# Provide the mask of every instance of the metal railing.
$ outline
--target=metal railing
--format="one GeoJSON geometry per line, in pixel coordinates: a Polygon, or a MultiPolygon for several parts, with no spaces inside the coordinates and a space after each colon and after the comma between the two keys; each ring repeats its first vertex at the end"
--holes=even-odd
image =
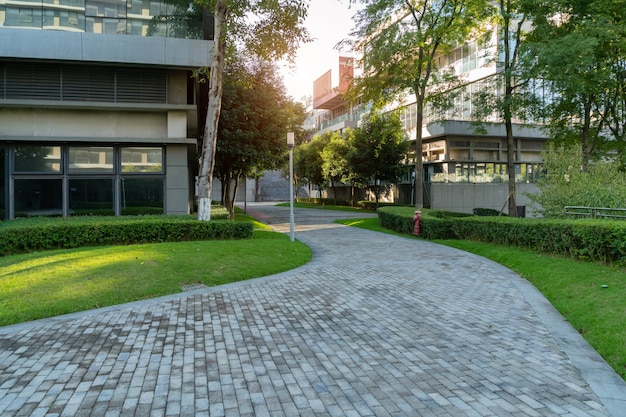
{"type": "Polygon", "coordinates": [[[576,206],[564,206],[564,212],[565,216],[583,217],[590,218],[605,218],[622,219],[626,219],[626,208],[602,208],[598,207],[576,206]]]}

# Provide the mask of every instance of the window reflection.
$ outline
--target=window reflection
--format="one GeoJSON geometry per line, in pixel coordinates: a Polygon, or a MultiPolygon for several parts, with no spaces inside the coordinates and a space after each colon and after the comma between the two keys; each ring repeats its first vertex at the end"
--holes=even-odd
{"type": "Polygon", "coordinates": [[[14,163],[14,170],[17,172],[61,172],[61,146],[21,146],[15,148],[14,163]]]}
{"type": "Polygon", "coordinates": [[[70,147],[69,152],[69,173],[94,172],[113,172],[113,147],[70,147]]]}
{"type": "Polygon", "coordinates": [[[161,173],[163,170],[163,152],[162,148],[154,147],[155,148],[143,147],[124,147],[121,151],[121,158],[122,172],[127,173],[137,172],[138,173],[161,173]]]}

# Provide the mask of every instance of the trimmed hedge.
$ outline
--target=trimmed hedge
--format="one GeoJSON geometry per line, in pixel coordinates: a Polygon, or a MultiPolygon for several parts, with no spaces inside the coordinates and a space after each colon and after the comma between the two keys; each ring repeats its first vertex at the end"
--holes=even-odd
{"type": "MultiPolygon", "coordinates": [[[[575,259],[601,261],[607,263],[626,263],[626,222],[606,220],[568,220],[515,218],[503,217],[481,217],[477,216],[437,218],[432,216],[429,210],[422,210],[421,227],[421,237],[428,239],[458,239],[478,241],[495,244],[520,246],[541,252],[571,257],[575,259]]],[[[386,207],[377,210],[382,226],[403,234],[413,235],[413,209],[395,210],[386,207]]]]}
{"type": "Polygon", "coordinates": [[[235,222],[227,220],[213,220],[209,222],[199,221],[189,216],[144,216],[146,217],[89,218],[19,220],[2,222],[0,229],[0,256],[36,251],[73,248],[86,246],[119,245],[216,239],[220,240],[252,238],[253,224],[249,222],[235,222]]]}

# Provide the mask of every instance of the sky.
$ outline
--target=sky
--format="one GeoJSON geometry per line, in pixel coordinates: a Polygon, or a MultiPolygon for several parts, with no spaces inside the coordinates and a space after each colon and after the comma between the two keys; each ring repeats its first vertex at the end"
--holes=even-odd
{"type": "Polygon", "coordinates": [[[327,71],[332,69],[333,77],[337,76],[339,51],[333,49],[336,44],[347,37],[353,26],[352,17],[355,12],[354,5],[349,8],[349,0],[311,0],[308,15],[305,24],[314,42],[301,45],[297,53],[295,69],[290,69],[284,65],[281,69],[288,95],[297,101],[306,96],[312,95],[313,82],[327,71]]]}

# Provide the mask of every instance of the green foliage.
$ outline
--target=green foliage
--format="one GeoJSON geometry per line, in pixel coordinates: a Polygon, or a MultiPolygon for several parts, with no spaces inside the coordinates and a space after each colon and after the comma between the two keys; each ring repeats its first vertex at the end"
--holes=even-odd
{"type": "Polygon", "coordinates": [[[350,183],[350,172],[346,155],[348,154],[350,145],[346,137],[339,132],[333,132],[330,137],[328,142],[321,151],[322,165],[322,174],[326,181],[332,186],[341,182],[350,183]]]}
{"type": "Polygon", "coordinates": [[[405,137],[405,133],[398,115],[394,113],[379,113],[373,112],[368,115],[360,127],[350,131],[348,142],[347,154],[345,157],[352,182],[357,185],[368,188],[375,194],[375,200],[379,201],[381,196],[388,192],[391,184],[397,182],[398,178],[408,169],[404,163],[409,148],[409,144],[405,137]]]}
{"type": "Polygon", "coordinates": [[[499,216],[501,215],[506,216],[506,214],[499,211],[495,209],[487,208],[474,208],[473,210],[473,214],[477,216],[484,216],[488,217],[491,216],[499,216]]]}
{"type": "Polygon", "coordinates": [[[591,164],[585,172],[581,168],[581,148],[574,145],[558,147],[552,144],[543,153],[544,167],[546,174],[536,183],[540,191],[536,194],[528,195],[534,203],[540,205],[542,214],[547,217],[564,217],[564,206],[581,206],[615,208],[626,208],[626,176],[617,162],[599,161],[591,164]]]}
{"type": "Polygon", "coordinates": [[[466,40],[467,35],[478,27],[490,13],[490,2],[485,0],[451,0],[432,2],[408,2],[404,0],[362,0],[363,8],[356,16],[356,27],[353,33],[360,40],[355,49],[367,51],[360,62],[363,72],[366,76],[356,78],[353,91],[349,95],[379,104],[389,103],[399,96],[403,99],[407,90],[414,92],[421,104],[425,104],[427,88],[432,92],[436,85],[447,84],[449,80],[442,80],[437,70],[437,60],[441,53],[447,53],[466,40]]]}
{"type": "Polygon", "coordinates": [[[374,211],[379,207],[383,207],[396,206],[404,207],[408,205],[399,203],[379,202],[366,200],[362,200],[357,202],[356,207],[367,210],[374,211]]]}
{"type": "Polygon", "coordinates": [[[624,66],[626,31],[624,24],[624,5],[620,2],[601,0],[580,1],[576,0],[563,0],[550,2],[538,2],[534,9],[533,22],[534,26],[528,55],[532,63],[534,76],[547,81],[546,86],[552,90],[549,99],[539,111],[541,119],[547,121],[546,128],[548,135],[562,143],[575,144],[581,148],[581,160],[579,164],[586,170],[589,163],[605,155],[609,151],[617,150],[621,157],[626,143],[626,127],[622,121],[626,102],[626,70],[624,66]]]}
{"type": "Polygon", "coordinates": [[[234,203],[236,194],[232,187],[238,186],[243,178],[250,177],[259,172],[282,167],[286,160],[286,132],[303,123],[305,118],[304,108],[290,101],[286,96],[276,67],[269,63],[261,61],[249,63],[232,63],[225,69],[224,86],[216,147],[214,174],[222,183],[222,203],[229,211],[234,219],[234,203]]]}
{"type": "MultiPolygon", "coordinates": [[[[575,259],[597,261],[622,264],[626,262],[626,222],[605,220],[529,219],[518,219],[506,217],[481,217],[477,216],[436,218],[428,210],[423,210],[421,225],[421,236],[428,239],[459,239],[506,245],[517,246],[541,252],[571,257],[575,259]]],[[[377,210],[382,226],[404,234],[413,234],[412,208],[384,207],[377,210]]]]}
{"type": "Polygon", "coordinates": [[[27,252],[88,246],[115,245],[218,239],[243,239],[252,237],[253,228],[251,223],[216,220],[208,222],[197,221],[189,216],[147,216],[143,217],[121,217],[117,218],[91,217],[60,219],[31,219],[11,220],[0,223],[0,256],[27,252]]]}
{"type": "Polygon", "coordinates": [[[317,185],[321,189],[326,188],[328,183],[324,175],[323,167],[324,161],[322,155],[323,150],[329,142],[332,135],[331,133],[325,133],[321,135],[317,135],[309,142],[301,144],[294,149],[294,176],[300,181],[305,178],[308,183],[317,185]]]}

